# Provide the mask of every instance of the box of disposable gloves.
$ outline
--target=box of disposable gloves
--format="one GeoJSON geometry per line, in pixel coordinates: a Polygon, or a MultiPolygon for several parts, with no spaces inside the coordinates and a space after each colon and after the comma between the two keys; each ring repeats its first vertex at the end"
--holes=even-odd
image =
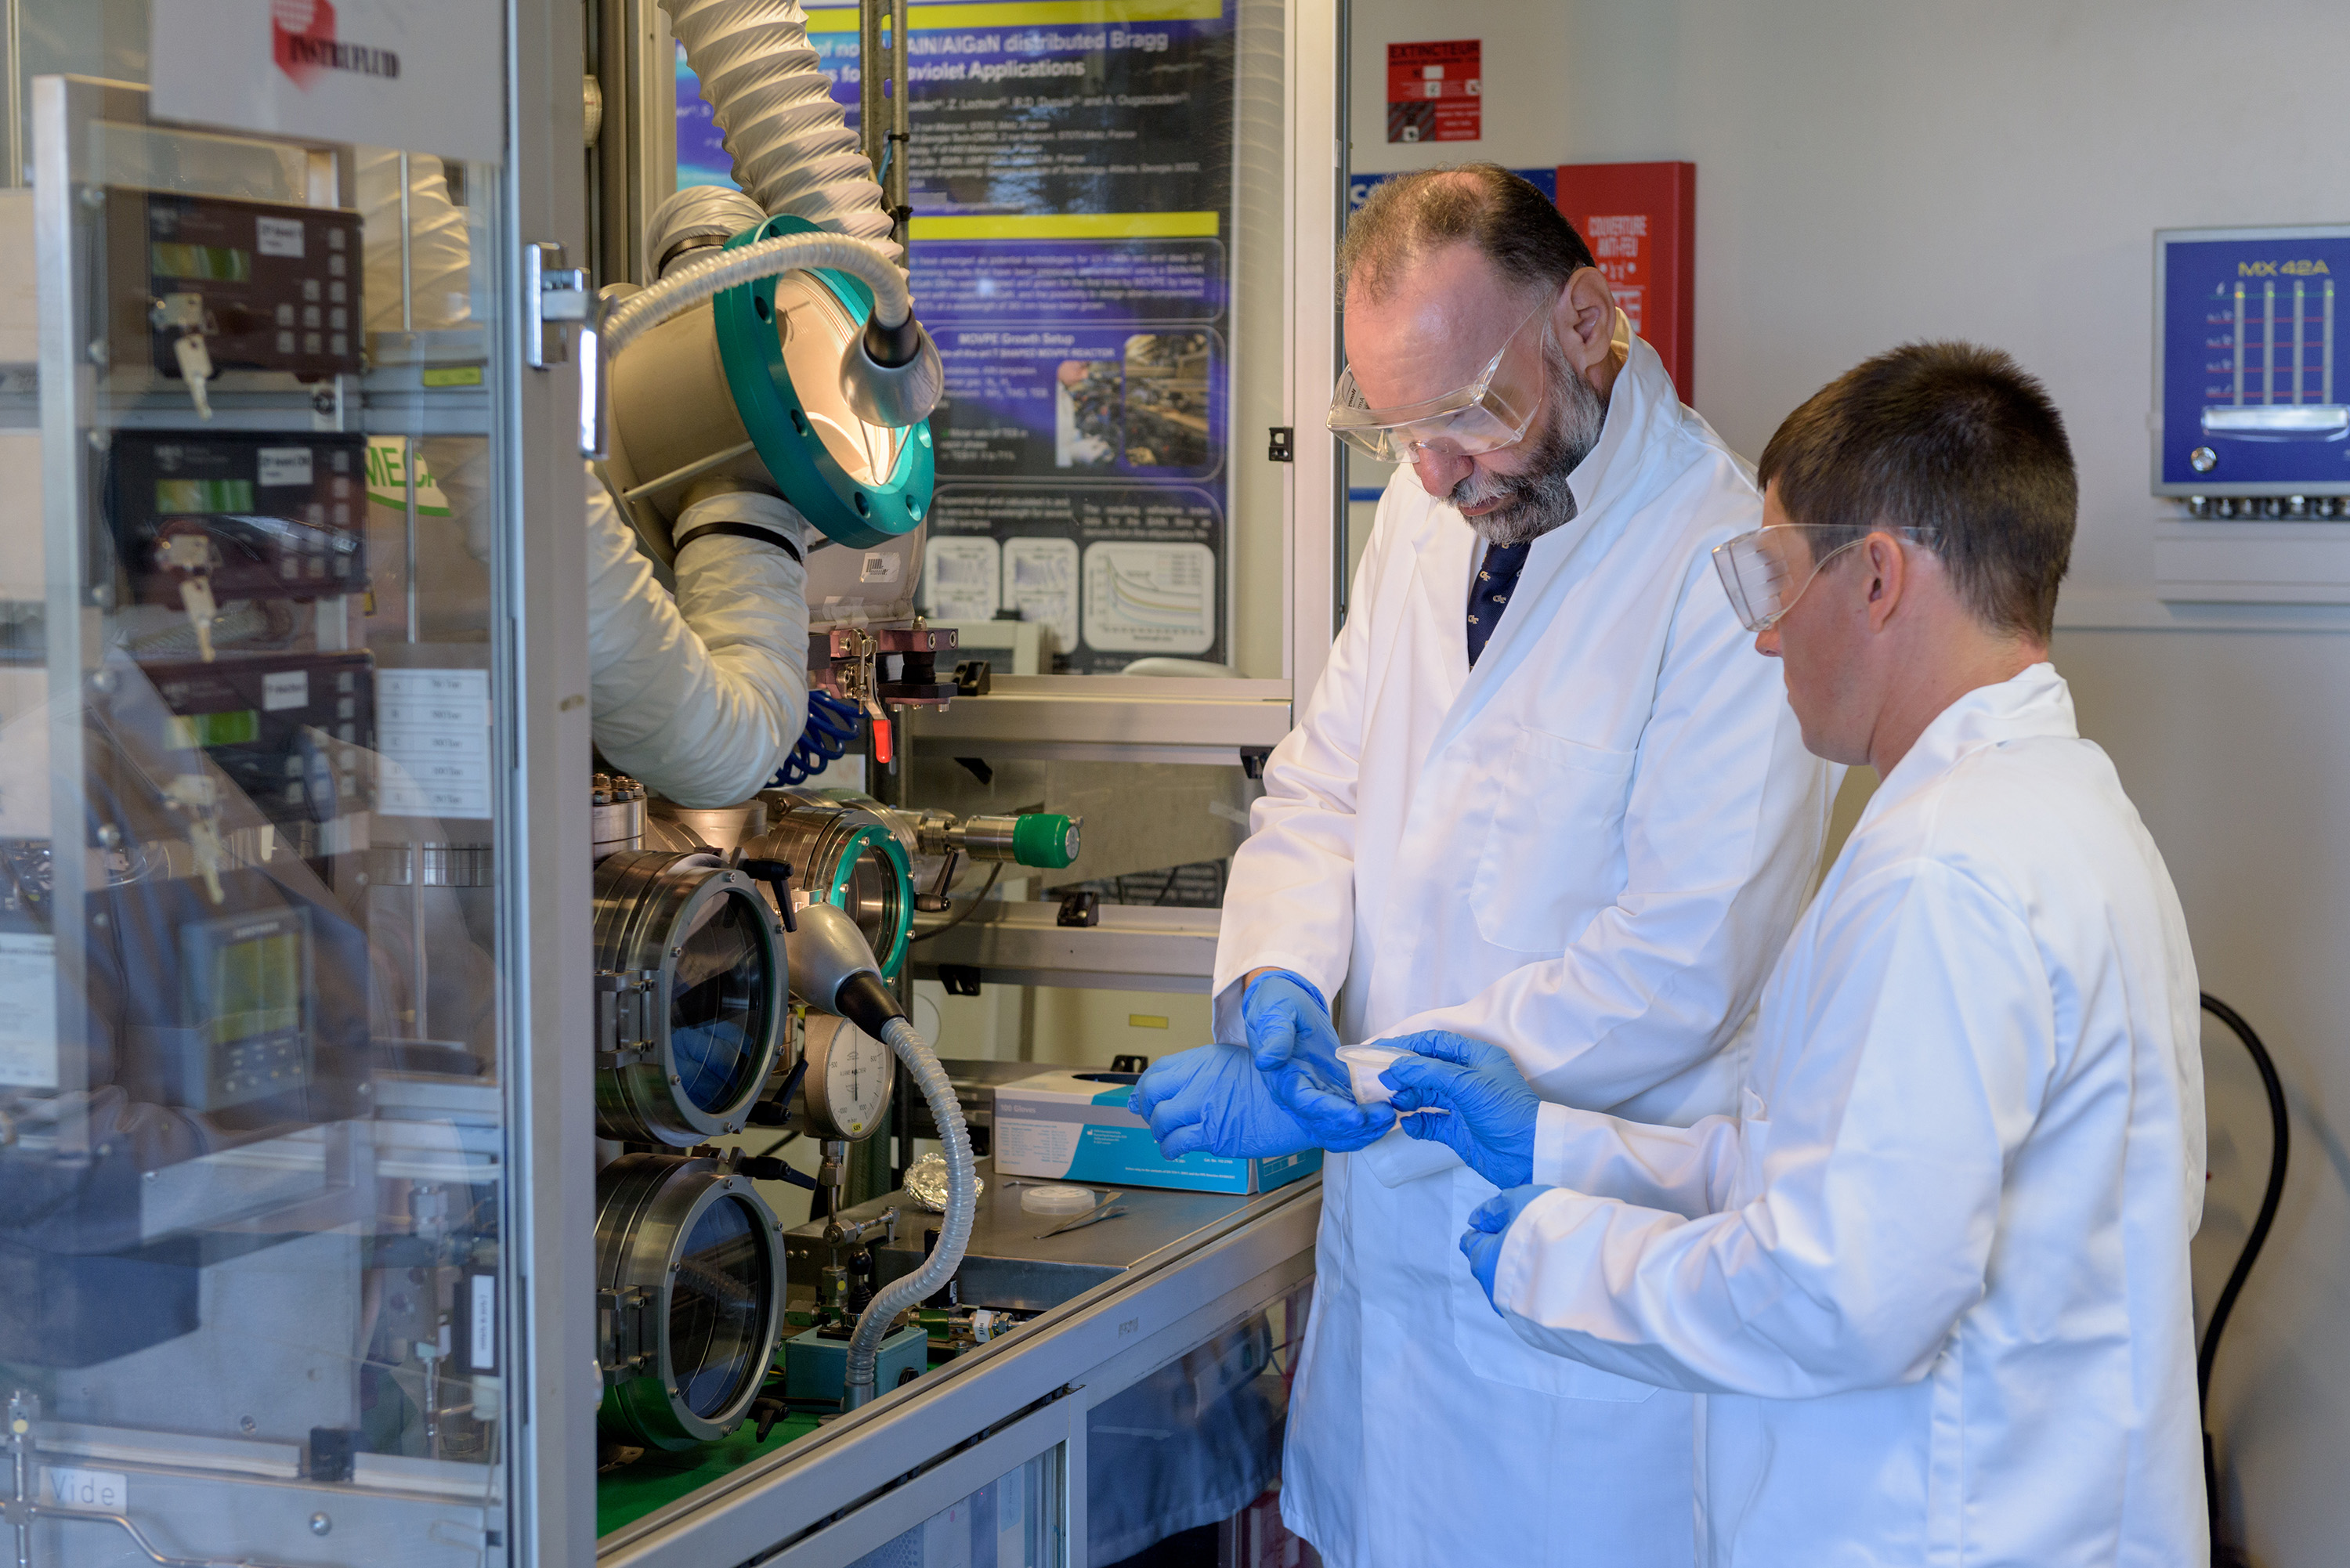
{"type": "Polygon", "coordinates": [[[1137,1074],[1074,1068],[1050,1071],[996,1087],[993,1143],[994,1169],[999,1176],[1049,1179],[1097,1186],[1155,1188],[1236,1194],[1267,1192],[1312,1174],[1323,1165],[1320,1148],[1280,1157],[1244,1158],[1194,1153],[1172,1161],[1163,1157],[1144,1119],[1128,1108],[1137,1074]]]}

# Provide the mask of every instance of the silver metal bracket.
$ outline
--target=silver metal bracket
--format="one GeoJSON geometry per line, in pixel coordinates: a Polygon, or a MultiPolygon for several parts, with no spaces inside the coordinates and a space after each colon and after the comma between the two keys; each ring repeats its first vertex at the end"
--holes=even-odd
{"type": "Polygon", "coordinates": [[[550,347],[549,328],[562,323],[588,320],[592,298],[587,268],[565,268],[566,250],[557,243],[534,243],[523,247],[525,358],[531,368],[543,370],[565,360],[567,351],[558,329],[550,347]]]}
{"type": "Polygon", "coordinates": [[[595,974],[597,1014],[596,1055],[598,1069],[616,1069],[654,1059],[654,1008],[660,976],[658,971],[599,970],[595,974]]]}
{"type": "Polygon", "coordinates": [[[650,1317],[653,1303],[651,1293],[642,1286],[630,1286],[619,1290],[598,1290],[598,1362],[608,1381],[617,1381],[648,1366],[655,1352],[657,1341],[650,1317]]]}

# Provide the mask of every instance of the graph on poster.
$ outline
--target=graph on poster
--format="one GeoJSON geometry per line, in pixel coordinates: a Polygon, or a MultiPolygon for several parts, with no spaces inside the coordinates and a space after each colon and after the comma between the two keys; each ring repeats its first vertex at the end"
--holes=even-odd
{"type": "Polygon", "coordinates": [[[1061,648],[1076,647],[1077,639],[1077,600],[1078,547],[1073,540],[1049,536],[1009,538],[1002,542],[1004,605],[1019,611],[1022,618],[1047,626],[1061,648]]]}
{"type": "Polygon", "coordinates": [[[1085,637],[1090,647],[1121,651],[1195,654],[1206,652],[1214,643],[1212,587],[1215,556],[1206,545],[1098,542],[1085,550],[1085,637]]]}
{"type": "Polygon", "coordinates": [[[924,556],[923,599],[935,618],[947,620],[986,620],[993,618],[1001,604],[999,593],[1002,549],[997,541],[986,536],[941,535],[930,538],[924,556]]]}

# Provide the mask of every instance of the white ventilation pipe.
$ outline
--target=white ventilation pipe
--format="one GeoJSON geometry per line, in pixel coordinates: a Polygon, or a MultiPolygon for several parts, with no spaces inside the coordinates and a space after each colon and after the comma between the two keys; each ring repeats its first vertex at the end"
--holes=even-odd
{"type": "Polygon", "coordinates": [[[806,715],[805,566],[781,545],[786,538],[805,552],[806,525],[794,509],[775,496],[736,491],[712,494],[684,508],[675,526],[679,538],[711,522],[759,528],[778,542],[712,534],[688,543],[675,559],[676,597],[663,590],[600,480],[588,474],[588,608],[592,730],[595,744],[611,764],[681,806],[718,808],[748,799],[768,782],[801,733],[806,715]]]}
{"type": "Polygon", "coordinates": [[[901,253],[891,238],[892,223],[874,171],[831,94],[831,84],[807,38],[807,16],[796,0],[661,0],[733,159],[734,179],[769,215],[790,213],[830,231],[875,242],[894,259],[901,253]]]}
{"type": "Polygon", "coordinates": [[[722,247],[735,235],[761,225],[768,216],[746,193],[729,186],[698,185],[682,188],[661,200],[647,224],[646,251],[655,278],[700,256],[701,250],[722,247]]]}
{"type": "Polygon", "coordinates": [[[874,295],[872,319],[885,328],[902,327],[912,315],[912,301],[906,278],[884,247],[871,242],[827,234],[800,233],[778,236],[730,250],[700,253],[696,258],[671,268],[658,282],[616,300],[600,322],[598,349],[606,362],[618,358],[629,344],[653,327],[736,286],[791,271],[826,269],[847,273],[865,283],[874,295]]]}

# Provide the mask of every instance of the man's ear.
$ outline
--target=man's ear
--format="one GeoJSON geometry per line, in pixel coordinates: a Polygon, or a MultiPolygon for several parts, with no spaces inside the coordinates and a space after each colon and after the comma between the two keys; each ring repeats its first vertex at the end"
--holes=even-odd
{"type": "Polygon", "coordinates": [[[1595,267],[1585,267],[1569,277],[1554,317],[1554,330],[1570,358],[1583,370],[1606,358],[1612,348],[1615,308],[1612,293],[1603,275],[1595,267]]]}
{"type": "Polygon", "coordinates": [[[1895,615],[1907,591],[1908,560],[1898,542],[1889,534],[1879,532],[1869,535],[1858,550],[1869,576],[1866,597],[1869,630],[1880,632],[1895,615]]]}

